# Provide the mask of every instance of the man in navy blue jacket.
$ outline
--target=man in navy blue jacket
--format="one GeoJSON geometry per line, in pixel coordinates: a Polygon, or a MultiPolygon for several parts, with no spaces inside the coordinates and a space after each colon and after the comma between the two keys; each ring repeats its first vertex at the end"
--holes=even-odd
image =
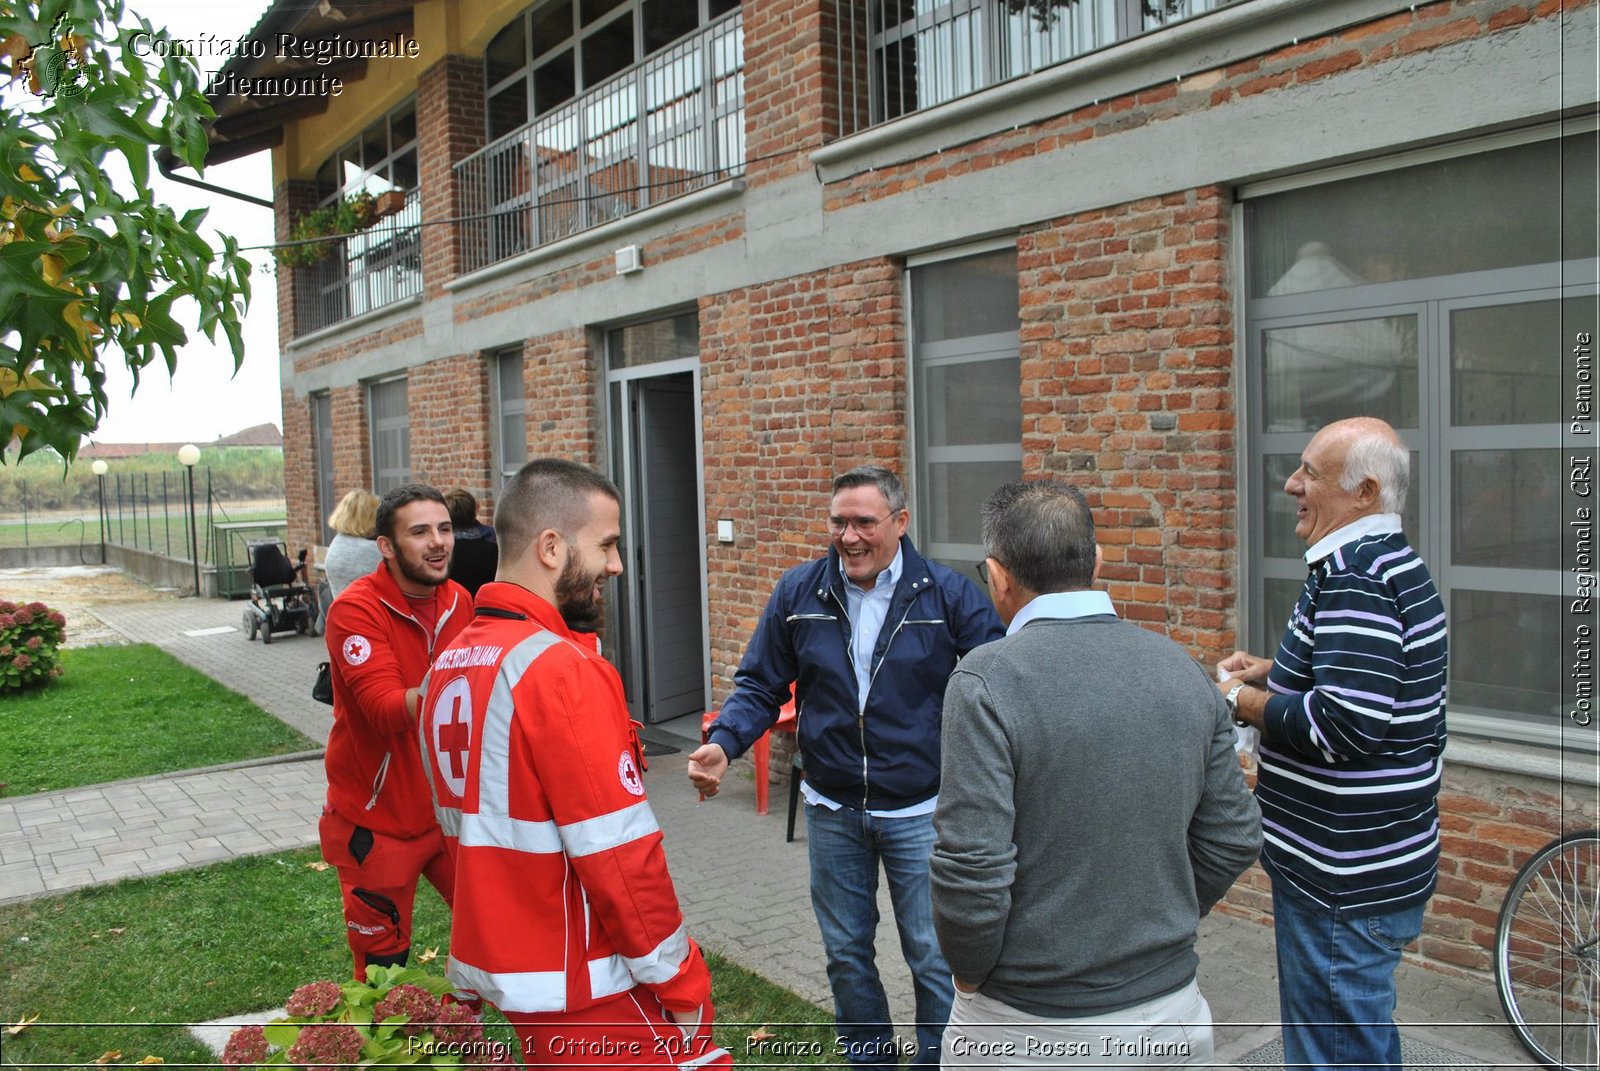
{"type": "Polygon", "coordinates": [[[941,712],[946,683],[959,657],[1005,633],[1000,620],[975,583],[953,570],[922,558],[905,534],[909,519],[903,485],[894,474],[878,466],[862,466],[835,478],[828,524],[832,545],[826,556],[787,571],[772,594],[709,738],[689,759],[689,777],[705,795],[714,795],[729,764],[773,726],[793,687],[806,772],[805,796],[813,905],[825,945],[841,1050],[855,1066],[896,1067],[899,1053],[874,957],[879,865],[887,875],[902,950],[913,975],[918,1020],[916,1066],[938,1066],[942,1030],[948,1019],[954,987],[934,932],[929,891],[929,860],[934,840],[932,817],[939,789],[941,712]]]}

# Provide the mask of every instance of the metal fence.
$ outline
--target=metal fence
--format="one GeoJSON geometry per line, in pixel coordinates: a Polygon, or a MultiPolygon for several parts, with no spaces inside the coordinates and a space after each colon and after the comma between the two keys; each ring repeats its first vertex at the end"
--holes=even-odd
{"type": "Polygon", "coordinates": [[[460,239],[463,270],[472,271],[743,172],[744,167],[742,18],[737,11],[491,144],[456,165],[457,188],[462,196],[460,239]]]}
{"type": "Polygon", "coordinates": [[[27,481],[20,481],[20,517],[0,520],[0,546],[49,546],[77,544],[85,550],[84,562],[89,562],[88,550],[101,542],[148,551],[179,560],[191,560],[191,539],[197,548],[201,565],[217,564],[220,556],[237,558],[235,549],[220,547],[219,527],[247,519],[247,515],[266,513],[282,519],[286,506],[281,500],[228,504],[213,487],[210,467],[195,474],[193,528],[186,481],[180,473],[113,475],[101,479],[95,503],[86,507],[42,510],[35,507],[27,481]]]}
{"type": "Polygon", "coordinates": [[[874,125],[957,98],[1239,0],[892,0],[834,0],[840,135],[845,136],[874,125]]]}
{"type": "Polygon", "coordinates": [[[302,335],[422,293],[422,246],[420,201],[416,190],[410,191],[403,209],[355,235],[329,240],[330,251],[322,260],[295,270],[295,305],[297,328],[302,335]]]}

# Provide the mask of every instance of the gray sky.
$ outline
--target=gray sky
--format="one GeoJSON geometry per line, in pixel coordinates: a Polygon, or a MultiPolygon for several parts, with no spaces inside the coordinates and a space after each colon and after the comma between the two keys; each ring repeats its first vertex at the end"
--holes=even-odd
{"type": "MultiPolygon", "coordinates": [[[[252,425],[269,422],[282,427],[275,280],[263,270],[273,264],[269,253],[261,251],[246,254],[258,269],[253,281],[253,300],[245,324],[246,359],[235,377],[226,343],[211,345],[194,326],[197,321],[192,308],[180,316],[192,341],[180,350],[176,374],[169,378],[159,360],[142,378],[136,395],[131,394],[132,378],[117,357],[108,362],[109,411],[93,440],[100,442],[191,441],[202,444],[252,425]]],[[[191,0],[129,0],[129,8],[177,38],[209,33],[235,38],[249,31],[267,7],[266,0],[244,0],[238,3],[191,0]]],[[[180,213],[199,206],[210,209],[203,231],[230,233],[245,247],[272,242],[272,212],[265,208],[172,182],[152,171],[152,184],[159,199],[180,213]]],[[[261,197],[271,197],[270,154],[265,152],[206,170],[204,181],[261,197]]],[[[223,57],[199,57],[207,73],[224,63],[223,57]]]]}

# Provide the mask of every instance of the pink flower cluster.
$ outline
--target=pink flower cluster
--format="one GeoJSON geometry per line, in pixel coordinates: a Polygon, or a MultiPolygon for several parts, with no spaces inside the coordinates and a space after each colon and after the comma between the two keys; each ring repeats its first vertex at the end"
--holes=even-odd
{"type": "Polygon", "coordinates": [[[333,1010],[344,997],[339,985],[331,981],[318,981],[303,985],[292,993],[284,1007],[290,1016],[311,1017],[325,1014],[333,1010]]]}
{"type": "Polygon", "coordinates": [[[222,1061],[225,1068],[232,1071],[259,1063],[268,1056],[269,1046],[261,1026],[257,1025],[247,1025],[235,1030],[228,1040],[223,1050],[222,1061]]]}
{"type": "Polygon", "coordinates": [[[484,1033],[479,1017],[467,1006],[457,1003],[444,1003],[438,1010],[432,1032],[439,1041],[454,1045],[484,1041],[484,1033]]]}
{"type": "Polygon", "coordinates": [[[339,1071],[360,1061],[364,1042],[362,1035],[352,1025],[316,1023],[303,1026],[297,1039],[286,1054],[291,1063],[308,1067],[313,1071],[339,1071]]]}
{"type": "Polygon", "coordinates": [[[390,990],[376,1005],[373,1010],[374,1021],[381,1022],[393,1016],[404,1015],[409,1019],[401,1031],[408,1035],[417,1035],[428,1029],[428,1025],[439,1019],[441,1012],[439,1002],[427,991],[415,985],[403,984],[390,990]]]}

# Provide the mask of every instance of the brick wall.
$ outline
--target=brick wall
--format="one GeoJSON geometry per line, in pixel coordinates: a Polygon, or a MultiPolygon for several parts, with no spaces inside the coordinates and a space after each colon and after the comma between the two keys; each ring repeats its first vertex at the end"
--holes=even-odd
{"type": "Polygon", "coordinates": [[[412,366],[407,377],[410,463],[413,480],[434,485],[441,491],[460,486],[479,496],[487,490],[491,463],[488,400],[488,364],[479,353],[467,353],[412,366]]]}
{"type": "Polygon", "coordinates": [[[757,185],[811,169],[805,152],[821,146],[830,114],[824,107],[823,0],[768,0],[743,6],[745,135],[749,182],[757,185]]]}
{"type": "MultiPolygon", "coordinates": [[[[317,201],[314,182],[293,180],[279,185],[274,192],[274,226],[275,240],[280,242],[289,240],[294,221],[316,207],[317,201]]],[[[287,266],[276,266],[275,278],[280,338],[286,340],[294,338],[299,334],[294,298],[294,285],[295,269],[287,266]]]]}
{"type": "Polygon", "coordinates": [[[1227,255],[1230,203],[1225,190],[1209,188],[1153,198],[1049,222],[1020,236],[1018,244],[1024,476],[1066,479],[1083,488],[1095,513],[1104,557],[1102,580],[1126,617],[1158,629],[1204,660],[1215,660],[1235,649],[1232,607],[1237,594],[1234,405],[1231,382],[1233,336],[1227,255]]]}
{"type": "Polygon", "coordinates": [[[330,393],[333,431],[333,452],[334,494],[337,501],[352,489],[372,489],[371,455],[366,392],[364,385],[357,383],[333,389],[330,393]]]}
{"type": "Polygon", "coordinates": [[[700,305],[701,354],[711,658],[715,701],[723,698],[763,605],[783,570],[819,554],[828,545],[824,521],[833,476],[855,465],[874,462],[902,471],[906,397],[901,272],[891,261],[873,260],[708,297],[700,305]],[[714,537],[717,519],[734,520],[735,543],[718,543],[714,537]]]}
{"type": "Polygon", "coordinates": [[[288,522],[288,543],[291,553],[301,547],[314,547],[321,542],[321,518],[326,516],[336,503],[318,503],[316,493],[317,464],[324,459],[315,458],[313,426],[310,399],[286,389],[282,391],[284,487],[288,522]]]}
{"type": "MultiPolygon", "coordinates": [[[[417,89],[417,112],[420,166],[420,217],[425,221],[456,220],[466,212],[465,199],[456,184],[454,165],[483,145],[485,124],[483,83],[484,73],[481,59],[455,55],[446,57],[421,75],[417,89]]],[[[461,261],[459,236],[463,228],[456,223],[435,222],[422,228],[424,294],[433,299],[443,295],[443,285],[458,274],[461,261]]]]}
{"type": "Polygon", "coordinates": [[[601,416],[597,406],[599,388],[596,379],[596,359],[584,330],[574,330],[529,339],[524,346],[524,373],[528,458],[561,457],[603,469],[609,464],[599,453],[601,416]]]}

